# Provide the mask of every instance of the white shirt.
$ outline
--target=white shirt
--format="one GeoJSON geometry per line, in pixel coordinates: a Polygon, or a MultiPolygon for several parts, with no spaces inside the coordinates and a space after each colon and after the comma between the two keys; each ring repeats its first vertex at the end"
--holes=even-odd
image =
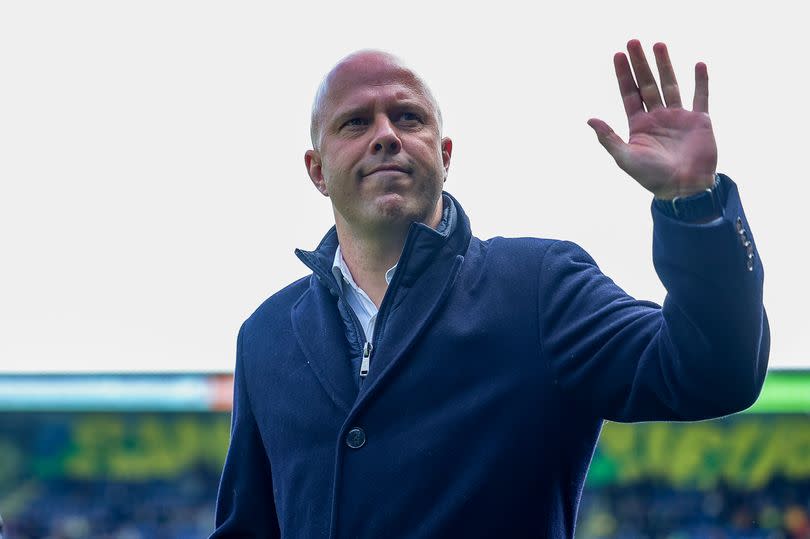
{"type": "MultiPolygon", "coordinates": [[[[365,292],[356,284],[351,275],[350,271],[343,258],[340,246],[337,246],[332,271],[348,304],[357,316],[364,330],[366,341],[371,342],[378,312],[378,308],[365,292]]],[[[390,285],[396,270],[396,264],[385,273],[386,282],[390,285]]]]}

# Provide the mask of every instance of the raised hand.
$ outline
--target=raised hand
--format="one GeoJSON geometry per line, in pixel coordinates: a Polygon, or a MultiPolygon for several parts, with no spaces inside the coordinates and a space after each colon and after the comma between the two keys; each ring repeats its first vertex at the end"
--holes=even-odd
{"type": "Polygon", "coordinates": [[[716,169],[717,149],[708,110],[708,77],[706,65],[700,62],[695,65],[695,92],[692,112],[683,108],[677,83],[665,44],[658,42],[653,47],[666,106],[662,98],[639,41],[634,39],[628,42],[627,47],[635,76],[635,81],[627,57],[621,52],[614,54],[614,66],[629,125],[629,138],[627,144],[602,120],[593,117],[586,122],[596,131],[598,139],[620,167],[657,198],[666,199],[694,194],[712,186],[716,169]]]}

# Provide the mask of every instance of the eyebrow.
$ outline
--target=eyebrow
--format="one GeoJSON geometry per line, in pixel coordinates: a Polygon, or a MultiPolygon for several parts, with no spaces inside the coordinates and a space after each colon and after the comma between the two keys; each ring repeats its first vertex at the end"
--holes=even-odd
{"type": "MultiPolygon", "coordinates": [[[[338,127],[348,120],[358,115],[362,115],[368,112],[371,107],[368,105],[359,105],[347,109],[335,115],[330,123],[331,126],[338,127]]],[[[427,107],[417,100],[407,99],[398,102],[390,108],[394,110],[407,109],[416,109],[426,116],[430,117],[430,107],[427,107]]]]}
{"type": "Polygon", "coordinates": [[[346,111],[340,112],[334,116],[330,124],[338,127],[351,118],[358,115],[361,115],[367,112],[369,108],[368,106],[357,106],[344,110],[346,111]]]}

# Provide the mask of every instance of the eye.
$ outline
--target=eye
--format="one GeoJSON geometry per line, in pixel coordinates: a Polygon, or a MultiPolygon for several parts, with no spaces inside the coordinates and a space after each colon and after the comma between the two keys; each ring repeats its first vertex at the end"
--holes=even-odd
{"type": "Polygon", "coordinates": [[[411,112],[403,112],[400,116],[400,121],[411,123],[422,123],[422,119],[418,114],[411,112]]]}
{"type": "Polygon", "coordinates": [[[345,122],[342,126],[342,128],[348,127],[351,128],[361,127],[367,125],[368,121],[362,118],[358,117],[356,118],[352,118],[345,122]]]}

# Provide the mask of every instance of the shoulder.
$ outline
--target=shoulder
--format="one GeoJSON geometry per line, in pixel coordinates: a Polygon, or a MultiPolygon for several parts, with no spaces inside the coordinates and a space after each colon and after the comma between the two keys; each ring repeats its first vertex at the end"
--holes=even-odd
{"type": "Polygon", "coordinates": [[[291,310],[295,304],[310,289],[311,274],[295,281],[272,295],[261,303],[245,321],[242,328],[243,332],[252,333],[257,328],[274,328],[283,323],[289,323],[291,310]]]}
{"type": "Polygon", "coordinates": [[[585,261],[595,264],[592,258],[580,245],[571,241],[552,238],[526,237],[507,238],[498,236],[485,240],[476,239],[479,245],[477,248],[488,257],[499,262],[508,261],[522,265],[531,264],[554,265],[569,262],[585,261]]]}
{"type": "Polygon", "coordinates": [[[538,286],[552,284],[559,279],[561,275],[577,273],[583,269],[596,270],[596,265],[592,258],[576,243],[552,238],[526,237],[518,237],[508,238],[499,236],[484,240],[473,238],[465,257],[465,269],[462,275],[467,281],[469,287],[488,286],[497,286],[520,287],[526,293],[533,296],[538,286]]]}
{"type": "Polygon", "coordinates": [[[572,241],[550,238],[523,237],[515,238],[494,237],[488,240],[480,241],[482,251],[486,254],[480,258],[481,263],[473,264],[491,284],[493,278],[499,282],[510,283],[510,287],[518,283],[526,283],[542,291],[553,292],[563,283],[574,283],[574,288],[603,279],[604,275],[592,256],[578,244],[572,241]]]}

